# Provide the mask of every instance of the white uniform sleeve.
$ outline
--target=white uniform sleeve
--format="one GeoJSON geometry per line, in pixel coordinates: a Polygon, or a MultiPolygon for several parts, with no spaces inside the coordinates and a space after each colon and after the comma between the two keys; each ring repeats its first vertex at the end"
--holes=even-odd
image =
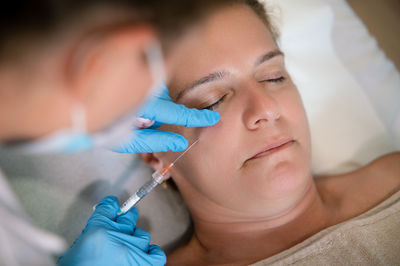
{"type": "Polygon", "coordinates": [[[33,225],[28,218],[23,212],[18,201],[1,171],[0,172],[0,247],[0,265],[55,265],[54,258],[65,250],[67,246],[64,240],[54,234],[41,230],[33,225]]]}

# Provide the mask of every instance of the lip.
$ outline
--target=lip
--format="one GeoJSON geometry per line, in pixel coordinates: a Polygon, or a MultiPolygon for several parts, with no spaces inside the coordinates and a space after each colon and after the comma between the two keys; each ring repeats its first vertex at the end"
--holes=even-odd
{"type": "Polygon", "coordinates": [[[250,160],[262,157],[267,156],[273,153],[287,148],[291,146],[294,142],[295,141],[291,138],[283,138],[285,139],[281,139],[268,145],[259,152],[247,160],[250,160]]]}

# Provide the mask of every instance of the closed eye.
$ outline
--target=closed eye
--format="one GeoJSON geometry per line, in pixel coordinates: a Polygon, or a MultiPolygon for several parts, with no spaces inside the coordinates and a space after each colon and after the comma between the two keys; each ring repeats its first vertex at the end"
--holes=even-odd
{"type": "Polygon", "coordinates": [[[281,76],[281,77],[273,79],[269,79],[263,81],[265,82],[269,82],[278,83],[285,81],[287,79],[283,76],[281,76]]]}
{"type": "MultiPolygon", "coordinates": [[[[217,108],[225,99],[227,95],[226,93],[225,95],[220,98],[219,100],[208,106],[201,109],[206,109],[213,110],[217,108]]],[[[269,79],[262,81],[265,82],[280,83],[285,81],[287,79],[283,76],[273,79],[269,79]]]]}
{"type": "Polygon", "coordinates": [[[218,107],[219,104],[223,102],[227,95],[226,93],[225,95],[220,98],[219,100],[208,106],[203,108],[204,109],[214,110],[217,106],[218,107]]]}

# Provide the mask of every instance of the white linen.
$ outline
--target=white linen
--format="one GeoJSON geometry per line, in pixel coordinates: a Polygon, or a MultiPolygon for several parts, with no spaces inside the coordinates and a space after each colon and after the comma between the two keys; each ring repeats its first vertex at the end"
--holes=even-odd
{"type": "Polygon", "coordinates": [[[319,265],[333,265],[337,266],[346,265],[381,266],[398,266],[400,259],[400,192],[397,192],[374,208],[354,218],[332,226],[325,229],[290,248],[270,257],[251,265],[252,266],[264,266],[268,265],[273,266],[294,265],[298,266],[319,265]]]}
{"type": "Polygon", "coordinates": [[[343,67],[349,71],[360,86],[367,95],[372,105],[375,109],[379,117],[389,132],[396,145],[397,149],[400,149],[400,74],[393,63],[388,59],[384,53],[379,47],[377,41],[369,33],[366,27],[354,12],[345,0],[325,0],[332,8],[334,15],[334,23],[332,31],[332,40],[334,48],[338,57],[342,62],[343,67]]]}
{"type": "Polygon", "coordinates": [[[281,49],[285,52],[287,67],[301,94],[309,118],[312,137],[313,171],[317,174],[329,174],[346,172],[357,168],[384,154],[396,150],[386,128],[380,119],[366,94],[337,56],[332,41],[332,31],[334,23],[334,11],[326,0],[268,0],[267,6],[278,5],[280,14],[274,14],[280,17],[281,38],[280,43],[281,49]]]}

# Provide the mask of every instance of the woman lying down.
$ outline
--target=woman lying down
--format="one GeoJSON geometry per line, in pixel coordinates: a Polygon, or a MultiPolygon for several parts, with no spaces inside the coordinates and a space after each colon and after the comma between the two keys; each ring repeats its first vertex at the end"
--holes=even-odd
{"type": "MultiPolygon", "coordinates": [[[[356,171],[343,175],[314,178],[311,172],[311,154],[309,126],[298,90],[285,69],[284,56],[275,42],[276,35],[262,7],[256,0],[232,1],[230,5],[223,6],[194,29],[174,49],[177,68],[173,70],[169,94],[178,103],[194,108],[215,110],[221,114],[221,121],[215,126],[208,128],[169,127],[192,142],[201,139],[177,164],[171,174],[190,211],[194,225],[194,232],[191,240],[168,256],[168,265],[246,265],[259,262],[261,266],[268,263],[316,265],[392,265],[400,262],[400,163],[400,153],[389,154],[356,171]]],[[[156,169],[160,169],[173,161],[178,155],[171,153],[143,154],[144,160],[156,169]]]]}

